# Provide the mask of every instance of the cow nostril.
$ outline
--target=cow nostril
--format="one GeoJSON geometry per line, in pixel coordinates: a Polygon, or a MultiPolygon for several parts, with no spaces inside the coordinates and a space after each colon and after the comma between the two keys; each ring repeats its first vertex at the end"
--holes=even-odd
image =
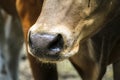
{"type": "Polygon", "coordinates": [[[63,49],[64,43],[63,38],[61,34],[58,34],[54,39],[48,46],[48,49],[51,51],[57,52],[61,51],[62,47],[63,49]]]}
{"type": "Polygon", "coordinates": [[[29,44],[30,50],[33,54],[38,55],[57,55],[57,53],[58,53],[62,50],[64,45],[64,41],[62,35],[60,34],[48,34],[44,33],[42,34],[36,33],[32,33],[34,34],[29,33],[29,44]]]}

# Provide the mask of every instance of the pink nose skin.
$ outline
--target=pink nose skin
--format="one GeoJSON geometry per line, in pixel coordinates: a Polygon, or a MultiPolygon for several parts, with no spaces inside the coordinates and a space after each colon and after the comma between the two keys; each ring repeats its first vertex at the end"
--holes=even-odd
{"type": "Polygon", "coordinates": [[[38,57],[40,56],[41,57],[51,56],[52,57],[59,55],[59,51],[60,53],[63,48],[64,44],[63,38],[61,34],[48,34],[44,33],[42,34],[36,33],[34,34],[30,33],[29,36],[29,45],[31,49],[30,50],[32,53],[33,54],[38,57]]]}

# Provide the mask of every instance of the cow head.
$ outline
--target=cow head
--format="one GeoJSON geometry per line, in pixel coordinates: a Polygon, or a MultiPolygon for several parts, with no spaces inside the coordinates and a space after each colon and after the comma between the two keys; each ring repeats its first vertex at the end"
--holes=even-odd
{"type": "Polygon", "coordinates": [[[59,61],[70,57],[75,54],[80,50],[81,42],[88,38],[94,34],[102,27],[107,23],[113,14],[112,11],[114,11],[115,5],[117,5],[117,0],[45,0],[43,4],[43,5],[41,13],[36,22],[29,30],[28,35],[28,52],[32,55],[36,57],[40,60],[45,61],[59,61]]]}

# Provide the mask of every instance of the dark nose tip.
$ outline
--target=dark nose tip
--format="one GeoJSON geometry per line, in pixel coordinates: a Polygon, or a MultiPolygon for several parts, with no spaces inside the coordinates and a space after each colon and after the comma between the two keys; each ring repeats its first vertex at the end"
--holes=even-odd
{"type": "Polygon", "coordinates": [[[30,34],[29,37],[29,44],[31,48],[32,50],[33,48],[34,53],[38,54],[38,55],[42,53],[50,55],[54,55],[60,52],[62,49],[64,45],[64,43],[63,38],[61,34],[41,34],[35,33],[37,34],[30,34]]]}

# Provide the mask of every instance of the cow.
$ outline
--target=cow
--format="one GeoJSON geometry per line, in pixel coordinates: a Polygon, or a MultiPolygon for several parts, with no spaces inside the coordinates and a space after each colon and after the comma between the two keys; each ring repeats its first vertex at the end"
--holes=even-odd
{"type": "Polygon", "coordinates": [[[0,0],[0,67],[1,65],[0,72],[0,80],[18,80],[18,73],[19,59],[19,55],[23,42],[23,34],[22,29],[21,25],[22,26],[16,10],[15,7],[15,3],[12,2],[12,0],[0,0]]]}
{"type": "Polygon", "coordinates": [[[28,53],[28,56],[33,74],[35,80],[57,80],[58,77],[56,67],[56,63],[63,60],[68,59],[69,59],[78,72],[84,80],[101,80],[106,70],[107,65],[113,63],[114,69],[114,78],[115,80],[119,80],[120,79],[119,74],[120,73],[119,68],[119,61],[120,57],[119,52],[119,43],[120,39],[119,34],[120,34],[119,30],[120,30],[119,26],[120,12],[120,1],[118,0],[12,0],[15,2],[17,11],[23,25],[23,29],[24,35],[25,40],[28,53]]]}
{"type": "Polygon", "coordinates": [[[35,80],[57,80],[58,74],[57,76],[56,63],[58,62],[67,59],[69,59],[78,72],[84,80],[101,80],[106,70],[107,65],[111,64],[112,62],[114,69],[114,80],[119,80],[120,78],[119,76],[120,70],[118,69],[120,65],[119,64],[120,56],[119,52],[120,44],[120,30],[119,26],[120,26],[119,22],[120,18],[120,1],[118,0],[17,0],[16,5],[18,12],[19,15],[23,24],[23,28],[26,45],[28,53],[28,56],[33,74],[35,80]]]}

